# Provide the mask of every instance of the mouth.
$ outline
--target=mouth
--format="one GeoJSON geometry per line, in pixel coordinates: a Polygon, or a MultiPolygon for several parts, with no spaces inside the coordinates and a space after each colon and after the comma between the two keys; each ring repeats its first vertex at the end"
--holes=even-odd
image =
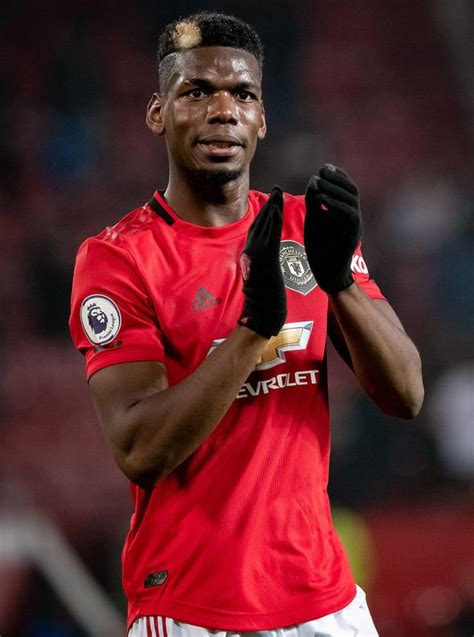
{"type": "Polygon", "coordinates": [[[238,153],[243,147],[242,142],[237,138],[229,136],[209,136],[198,139],[197,146],[208,156],[223,157],[229,157],[238,153]]]}

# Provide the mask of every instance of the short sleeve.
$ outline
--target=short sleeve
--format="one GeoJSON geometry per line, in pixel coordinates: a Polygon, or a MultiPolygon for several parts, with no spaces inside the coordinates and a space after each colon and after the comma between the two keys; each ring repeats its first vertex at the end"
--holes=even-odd
{"type": "Polygon", "coordinates": [[[85,357],[87,379],[102,368],[119,363],[143,361],[164,361],[162,337],[152,302],[132,257],[126,249],[111,242],[97,238],[85,240],[77,254],[72,287],[71,312],[69,323],[71,336],[75,346],[85,357]]]}
{"type": "Polygon", "coordinates": [[[382,293],[380,289],[373,279],[371,279],[366,263],[361,250],[361,244],[359,244],[352,258],[351,266],[351,270],[355,281],[358,285],[370,298],[386,300],[386,298],[382,293]]]}

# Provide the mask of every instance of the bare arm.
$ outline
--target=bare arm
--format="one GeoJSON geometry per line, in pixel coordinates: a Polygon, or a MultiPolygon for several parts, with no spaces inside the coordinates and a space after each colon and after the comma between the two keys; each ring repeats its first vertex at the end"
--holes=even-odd
{"type": "Polygon", "coordinates": [[[143,487],[151,487],[189,457],[214,430],[229,408],[242,384],[252,371],[268,340],[245,327],[238,326],[222,344],[213,351],[191,375],[169,389],[163,364],[151,362],[124,363],[105,368],[93,375],[90,381],[90,387],[100,423],[119,467],[128,478],[143,487]]]}
{"type": "Polygon", "coordinates": [[[343,291],[330,295],[330,301],[334,311],[334,321],[328,325],[329,334],[337,350],[353,369],[363,389],[387,415],[408,419],[416,416],[421,408],[424,395],[420,357],[415,346],[405,332],[401,323],[391,306],[385,300],[371,300],[355,283],[343,291]]]}

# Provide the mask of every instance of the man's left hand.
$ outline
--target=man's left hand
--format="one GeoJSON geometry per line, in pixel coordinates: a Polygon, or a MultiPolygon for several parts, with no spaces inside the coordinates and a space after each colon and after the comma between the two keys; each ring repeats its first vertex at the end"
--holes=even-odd
{"type": "Polygon", "coordinates": [[[304,230],[304,239],[306,252],[311,269],[320,288],[329,294],[344,290],[354,282],[351,272],[352,257],[362,235],[362,222],[360,209],[358,188],[352,179],[342,170],[330,164],[327,164],[319,170],[319,176],[314,175],[310,178],[306,192],[306,212],[304,230]]]}

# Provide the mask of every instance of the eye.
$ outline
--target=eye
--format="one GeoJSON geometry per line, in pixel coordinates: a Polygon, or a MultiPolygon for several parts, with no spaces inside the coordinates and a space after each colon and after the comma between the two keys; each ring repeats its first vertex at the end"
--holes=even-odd
{"type": "Polygon", "coordinates": [[[237,94],[238,99],[241,101],[247,102],[251,101],[256,98],[255,97],[250,91],[246,90],[239,90],[237,94]]]}
{"type": "Polygon", "coordinates": [[[193,99],[200,99],[206,96],[206,95],[205,91],[201,88],[194,88],[187,93],[187,96],[191,97],[193,99]]]}

